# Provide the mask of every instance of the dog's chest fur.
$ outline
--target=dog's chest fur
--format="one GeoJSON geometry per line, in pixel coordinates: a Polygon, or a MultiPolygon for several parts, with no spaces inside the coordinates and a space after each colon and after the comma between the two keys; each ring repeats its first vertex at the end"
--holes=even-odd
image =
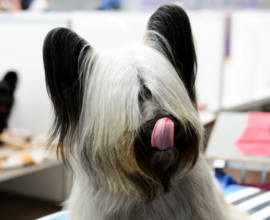
{"type": "Polygon", "coordinates": [[[215,188],[212,183],[212,177],[205,171],[208,170],[208,166],[201,157],[199,159],[194,167],[187,176],[177,182],[170,192],[147,204],[139,203],[130,204],[130,198],[120,197],[115,197],[107,192],[98,192],[92,193],[85,179],[81,179],[76,181],[68,203],[68,208],[71,214],[70,219],[91,220],[161,220],[165,219],[198,220],[221,220],[226,219],[224,207],[220,207],[220,202],[216,192],[214,192],[215,188]]]}

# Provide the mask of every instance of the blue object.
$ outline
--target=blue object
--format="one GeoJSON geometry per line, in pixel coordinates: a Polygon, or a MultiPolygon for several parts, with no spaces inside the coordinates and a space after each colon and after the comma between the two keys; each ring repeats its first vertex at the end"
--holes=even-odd
{"type": "Polygon", "coordinates": [[[218,181],[225,195],[229,194],[242,189],[247,188],[244,186],[238,185],[234,179],[229,175],[225,173],[215,173],[215,177],[218,181]]]}
{"type": "Polygon", "coordinates": [[[102,0],[98,9],[102,10],[115,9],[119,9],[120,7],[120,0],[102,0]]]}
{"type": "Polygon", "coordinates": [[[68,218],[67,211],[62,211],[52,214],[49,215],[38,219],[36,220],[68,220],[68,218]]]}

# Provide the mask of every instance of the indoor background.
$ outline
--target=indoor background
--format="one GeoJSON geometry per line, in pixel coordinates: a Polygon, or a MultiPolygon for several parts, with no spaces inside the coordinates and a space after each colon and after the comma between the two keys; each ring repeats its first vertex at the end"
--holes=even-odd
{"type": "MultiPolygon", "coordinates": [[[[269,185],[270,179],[268,172],[270,168],[269,149],[254,155],[248,155],[236,146],[236,142],[244,128],[246,119],[251,111],[267,113],[270,109],[270,70],[269,66],[270,36],[270,1],[266,0],[181,0],[177,1],[163,0],[30,0],[0,0],[0,74],[1,78],[0,87],[0,114],[6,111],[6,106],[2,107],[1,101],[5,94],[1,87],[7,73],[16,73],[17,81],[13,92],[14,100],[6,117],[5,127],[1,133],[0,160],[0,219],[15,220],[35,219],[61,210],[61,203],[67,198],[71,184],[71,179],[69,173],[55,156],[54,146],[48,149],[46,144],[49,130],[53,119],[52,107],[46,90],[42,57],[42,47],[45,36],[54,27],[67,27],[77,32],[99,50],[108,49],[117,49],[122,46],[142,40],[148,19],[153,12],[161,5],[173,3],[181,5],[187,12],[190,18],[198,60],[198,69],[196,87],[201,120],[206,129],[205,153],[210,165],[215,169],[225,171],[231,175],[240,184],[252,184],[265,189],[270,189],[269,185]]],[[[270,147],[269,138],[266,143],[270,147]]]]}

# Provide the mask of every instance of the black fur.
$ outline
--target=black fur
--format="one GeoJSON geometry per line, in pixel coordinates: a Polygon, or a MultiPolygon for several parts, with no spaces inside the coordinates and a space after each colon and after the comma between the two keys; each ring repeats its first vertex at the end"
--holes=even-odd
{"type": "Polygon", "coordinates": [[[47,89],[54,106],[55,116],[53,136],[59,135],[59,141],[58,146],[62,147],[64,139],[68,133],[71,135],[78,121],[80,114],[82,105],[83,93],[84,90],[83,85],[80,81],[81,76],[79,70],[84,56],[91,48],[85,40],[69,29],[63,28],[55,28],[47,34],[44,42],[43,57],[47,89]]]}
{"type": "Polygon", "coordinates": [[[166,5],[159,8],[150,18],[147,27],[148,30],[157,32],[163,36],[168,41],[170,48],[167,47],[162,39],[158,35],[159,46],[161,46],[162,50],[174,66],[178,73],[185,86],[192,101],[195,105],[196,101],[195,82],[197,65],[197,61],[195,49],[193,41],[192,32],[190,22],[188,17],[186,13],[183,9],[176,5],[166,5]]]}
{"type": "Polygon", "coordinates": [[[17,73],[13,71],[8,71],[10,72],[7,72],[0,83],[0,134],[7,126],[7,122],[14,102],[14,92],[16,88],[18,78],[17,73]]]}

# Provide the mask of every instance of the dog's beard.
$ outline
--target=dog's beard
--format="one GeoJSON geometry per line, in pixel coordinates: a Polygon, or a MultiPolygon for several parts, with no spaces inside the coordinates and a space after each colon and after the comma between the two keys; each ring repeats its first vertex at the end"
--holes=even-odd
{"type": "Polygon", "coordinates": [[[135,140],[134,148],[136,161],[140,169],[136,176],[137,178],[137,185],[140,190],[142,195],[145,200],[150,201],[154,200],[158,196],[169,192],[175,178],[180,179],[193,167],[197,159],[199,151],[199,138],[196,130],[186,122],[185,126],[172,116],[169,116],[175,124],[174,137],[174,145],[165,150],[160,150],[152,147],[149,139],[155,123],[160,117],[159,115],[151,121],[147,121],[141,128],[141,130],[138,136],[135,140]]]}

